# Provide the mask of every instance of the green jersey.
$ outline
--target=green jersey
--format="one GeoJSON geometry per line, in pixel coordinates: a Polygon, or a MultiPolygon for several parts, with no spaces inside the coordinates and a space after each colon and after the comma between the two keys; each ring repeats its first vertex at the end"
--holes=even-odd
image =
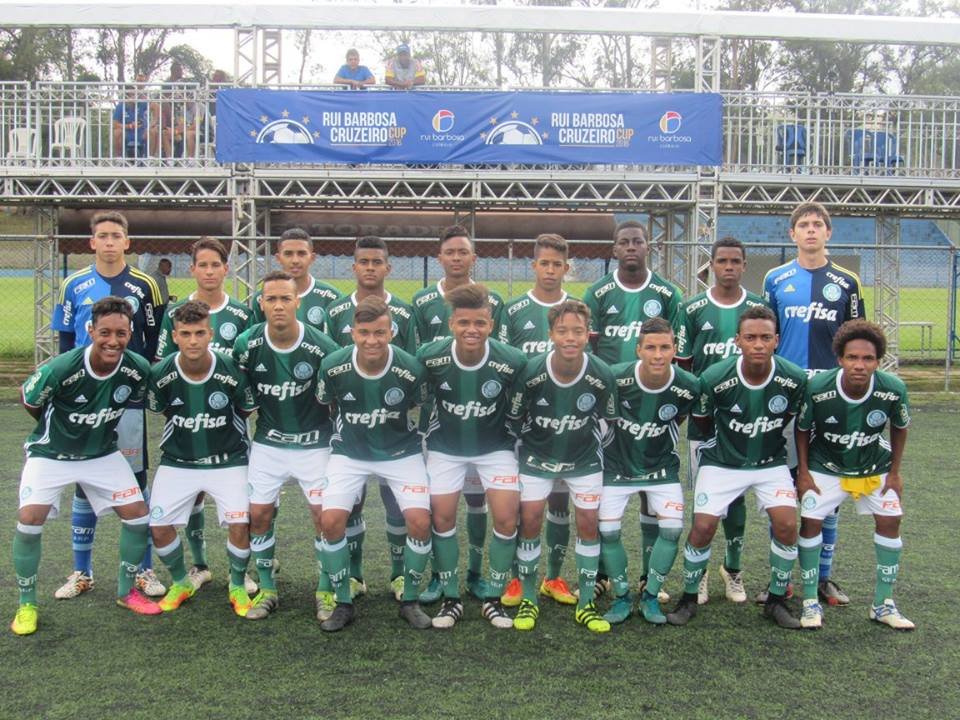
{"type": "Polygon", "coordinates": [[[608,363],[626,362],[636,358],[636,345],[642,323],[646,320],[655,317],[663,317],[676,328],[682,296],[678,289],[649,269],[646,281],[639,288],[628,288],[622,285],[616,271],[609,273],[591,286],[584,295],[584,301],[591,311],[591,333],[598,334],[597,356],[608,363]]]}
{"type": "Polygon", "coordinates": [[[555,379],[550,364],[553,351],[529,360],[515,387],[508,418],[520,424],[521,445],[518,454],[521,473],[543,478],[576,477],[602,472],[602,457],[600,419],[613,420],[617,415],[616,388],[610,367],[591,354],[584,353],[584,362],[579,376],[565,385],[555,379]]]}
{"type": "Polygon", "coordinates": [[[409,412],[424,403],[426,388],[424,367],[416,358],[391,344],[386,366],[377,376],[366,376],[357,366],[355,346],[343,348],[322,360],[317,392],[318,401],[325,404],[335,404],[336,410],[331,447],[333,453],[364,461],[387,461],[421,453],[421,437],[409,412]]]}
{"type": "Polygon", "coordinates": [[[90,364],[91,346],[76,348],[54,358],[38,368],[21,387],[23,403],[33,408],[40,408],[42,413],[24,446],[29,457],[41,457],[59,460],[85,460],[104,456],[117,450],[116,428],[124,409],[132,402],[142,402],[145,395],[150,364],[134,351],[126,350],[116,368],[106,376],[96,375],[90,364]]]}
{"type": "Polygon", "coordinates": [[[538,301],[531,290],[507,304],[503,313],[506,342],[523,351],[529,358],[553,350],[553,344],[549,337],[549,325],[547,319],[550,308],[568,299],[568,295],[564,292],[562,298],[556,303],[548,304],[538,301]]]}
{"type": "MultiPolygon", "coordinates": [[[[420,343],[426,343],[436,339],[450,337],[449,320],[452,310],[445,300],[443,285],[443,280],[439,280],[435,285],[421,289],[413,297],[412,302],[417,332],[420,343]]],[[[501,317],[504,304],[503,299],[493,291],[489,291],[489,296],[493,325],[491,337],[504,341],[501,317]]]]}
{"type": "Polygon", "coordinates": [[[818,472],[849,477],[866,477],[886,473],[891,467],[891,447],[882,434],[889,419],[892,427],[903,429],[910,424],[909,407],[906,387],[902,380],[887,372],[875,371],[865,396],[858,401],[847,397],[841,387],[842,369],[836,369],[815,375],[809,379],[797,425],[798,430],[812,431],[809,452],[809,469],[818,472]]]}
{"type": "MultiPolygon", "coordinates": [[[[418,345],[413,310],[411,306],[387,292],[386,301],[390,311],[392,320],[393,344],[411,354],[415,353],[418,345]]],[[[351,333],[354,312],[357,304],[355,292],[349,297],[330,305],[327,310],[326,332],[339,346],[344,347],[354,344],[351,333]]]]}
{"type": "Polygon", "coordinates": [[[457,456],[477,456],[500,450],[513,450],[515,439],[508,431],[506,417],[515,382],[527,363],[526,357],[519,350],[494,340],[489,340],[482,360],[472,367],[464,366],[455,355],[453,338],[444,338],[427,344],[418,351],[417,358],[426,367],[428,391],[433,406],[427,431],[427,447],[432,450],[457,456]]]}
{"type": "MultiPolygon", "coordinates": [[[[746,309],[760,305],[767,306],[766,302],[759,296],[742,289],[740,300],[734,304],[724,305],[715,301],[708,290],[682,303],[679,312],[676,358],[680,360],[691,359],[693,375],[700,376],[709,366],[741,352],[734,342],[740,316],[746,309]]],[[[707,439],[694,422],[688,425],[688,439],[702,441],[707,439]]]]}
{"type": "Polygon", "coordinates": [[[213,362],[207,377],[198,381],[187,378],[180,368],[180,352],[166,358],[151,367],[148,389],[148,406],[153,412],[164,413],[166,420],[160,443],[162,465],[192,469],[246,465],[248,445],[244,414],[257,408],[245,376],[230,357],[211,350],[213,362]]]}
{"type": "MultiPolygon", "coordinates": [[[[254,323],[250,308],[227,296],[224,302],[219,308],[210,308],[210,322],[213,335],[210,346],[214,350],[229,353],[238,335],[254,323]]],[[[162,319],[157,349],[156,358],[158,360],[177,352],[178,348],[172,338],[174,322],[173,317],[175,310],[189,300],[194,299],[192,294],[188,299],[169,306],[162,319]]]]}
{"type": "Polygon", "coordinates": [[[321,362],[327,356],[339,350],[338,346],[323,333],[299,321],[299,337],[292,347],[284,349],[275,348],[268,337],[266,323],[259,324],[240,335],[234,347],[234,356],[241,370],[245,373],[258,408],[254,441],[272,446],[292,449],[325,447],[329,445],[332,428],[328,407],[316,401],[316,384],[321,362]]]}
{"type": "Polygon", "coordinates": [[[763,384],[754,386],[747,384],[742,374],[742,356],[731,357],[707,369],[701,376],[701,399],[692,415],[713,418],[714,435],[699,447],[700,464],[740,469],[752,469],[786,464],[786,441],[783,433],[786,426],[800,408],[806,383],[806,371],[775,354],[770,372],[763,384]]]}
{"type": "MultiPolygon", "coordinates": [[[[299,294],[300,304],[297,310],[297,319],[306,324],[323,331],[325,326],[325,311],[330,304],[342,299],[342,293],[334,287],[311,277],[311,283],[307,290],[299,294]]],[[[262,291],[258,291],[254,295],[252,300],[253,324],[265,322],[266,319],[259,302],[262,291]]]]}
{"type": "Polygon", "coordinates": [[[604,449],[604,484],[609,485],[638,487],[679,482],[680,459],[677,450],[679,435],[679,423],[692,412],[699,400],[700,388],[699,379],[682,369],[672,365],[669,381],[661,389],[653,390],[643,386],[640,377],[640,362],[635,361],[616,365],[611,369],[615,378],[619,403],[619,417],[613,422],[613,436],[604,449]]]}

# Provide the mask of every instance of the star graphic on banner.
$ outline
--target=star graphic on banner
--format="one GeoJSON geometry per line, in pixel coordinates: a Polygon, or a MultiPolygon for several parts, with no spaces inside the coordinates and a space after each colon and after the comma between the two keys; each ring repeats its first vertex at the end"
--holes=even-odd
{"type": "Polygon", "coordinates": [[[544,140],[548,139],[549,135],[549,133],[547,132],[543,132],[542,131],[541,136],[544,140]]]}
{"type": "Polygon", "coordinates": [[[260,118],[259,118],[262,123],[266,123],[270,120],[269,119],[267,115],[261,115],[260,118]]]}
{"type": "Polygon", "coordinates": [[[491,117],[489,122],[490,122],[491,125],[496,125],[497,123],[497,118],[495,117],[491,117]]]}
{"type": "Polygon", "coordinates": [[[520,114],[516,111],[512,111],[511,114],[510,113],[512,119],[516,119],[519,115],[520,114]]]}
{"type": "Polygon", "coordinates": [[[313,134],[314,138],[319,139],[320,137],[320,132],[315,130],[313,134]]]}
{"type": "Polygon", "coordinates": [[[538,118],[534,116],[534,117],[531,118],[531,125],[536,126],[539,124],[539,118],[538,118]]]}
{"type": "Polygon", "coordinates": [[[257,132],[255,130],[251,130],[249,133],[250,136],[255,138],[257,136],[257,132]]]}
{"type": "Polygon", "coordinates": [[[285,109],[281,112],[281,116],[284,118],[288,118],[290,115],[289,111],[285,109]]]}
{"type": "Polygon", "coordinates": [[[309,124],[310,120],[311,119],[307,116],[303,116],[302,119],[303,124],[309,124]]]}
{"type": "Polygon", "coordinates": [[[481,132],[480,135],[481,139],[485,140],[487,136],[487,133],[485,132],[481,132]]]}

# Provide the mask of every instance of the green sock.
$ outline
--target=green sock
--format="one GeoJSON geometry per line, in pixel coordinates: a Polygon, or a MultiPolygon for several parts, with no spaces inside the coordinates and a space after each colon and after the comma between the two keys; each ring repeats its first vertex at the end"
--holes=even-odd
{"type": "Polygon", "coordinates": [[[741,559],[743,547],[747,514],[745,496],[741,496],[732,502],[728,508],[727,515],[722,521],[722,525],[726,541],[726,547],[724,565],[729,572],[737,572],[741,570],[741,559]]]}
{"type": "Polygon", "coordinates": [[[122,521],[119,538],[119,549],[120,559],[118,573],[118,597],[125,597],[134,585],[139,566],[143,558],[147,546],[149,529],[149,515],[132,521],[122,521]]]}
{"type": "Polygon", "coordinates": [[[874,539],[877,564],[876,585],[873,605],[877,606],[882,605],[886,599],[892,599],[893,591],[899,570],[899,562],[902,551],[902,541],[901,537],[889,538],[875,534],[874,539]]]}
{"type": "Polygon", "coordinates": [[[17,522],[13,545],[13,555],[16,580],[19,591],[19,604],[37,604],[36,586],[41,554],[42,525],[24,525],[17,522]]]}
{"type": "Polygon", "coordinates": [[[388,517],[386,521],[386,535],[390,553],[391,571],[390,575],[391,579],[404,575],[404,552],[406,545],[406,527],[401,515],[401,517],[396,525],[396,519],[388,517]]]}
{"type": "Polygon", "coordinates": [[[363,546],[366,528],[365,521],[361,512],[357,511],[349,515],[346,527],[346,536],[350,558],[350,577],[355,578],[359,580],[363,580],[363,546]]]}
{"type": "Polygon", "coordinates": [[[682,531],[682,520],[663,520],[659,527],[659,532],[651,553],[649,572],[647,578],[646,592],[654,596],[658,594],[675,561],[679,546],[679,541],[682,531]]]}
{"type": "Polygon", "coordinates": [[[318,579],[316,592],[332,592],[333,588],[329,577],[324,569],[323,554],[324,543],[322,537],[316,536],[314,544],[314,553],[318,571],[318,579]]]}
{"type": "Polygon", "coordinates": [[[575,555],[579,589],[578,608],[582,609],[593,602],[595,586],[600,559],[601,545],[600,539],[590,540],[584,540],[578,537],[575,549],[575,555]]]}
{"type": "Polygon", "coordinates": [[[523,538],[518,539],[516,551],[519,575],[523,592],[523,598],[536,604],[538,602],[537,595],[537,583],[538,571],[541,554],[541,542],[539,537],[529,539],[523,538]]]}
{"type": "Polygon", "coordinates": [[[684,592],[688,594],[697,594],[700,581],[705,570],[708,564],[711,553],[711,549],[709,545],[698,548],[691,545],[689,540],[685,543],[684,550],[683,579],[684,585],[684,592]]]}
{"type": "Polygon", "coordinates": [[[797,545],[784,545],[772,537],[770,547],[769,558],[771,569],[771,578],[769,588],[770,595],[784,596],[791,576],[792,570],[798,555],[797,545]]]}
{"type": "Polygon", "coordinates": [[[570,538],[570,517],[567,511],[552,511],[548,510],[546,514],[546,527],[545,536],[547,547],[546,579],[553,579],[560,577],[570,538]]]}
{"type": "Polygon", "coordinates": [[[269,592],[276,592],[276,588],[273,567],[275,548],[275,539],[272,532],[272,528],[268,527],[266,533],[259,535],[250,535],[250,552],[258,574],[260,589],[269,592]]]}
{"type": "Polygon", "coordinates": [[[187,582],[187,571],[185,565],[184,548],[178,534],[173,542],[163,547],[155,546],[155,551],[160,559],[167,568],[170,573],[174,583],[182,584],[187,582]]]}
{"type": "MultiPolygon", "coordinates": [[[[659,525],[656,517],[640,514],[641,541],[642,571],[643,577],[648,577],[650,566],[650,557],[652,553],[653,547],[659,535],[659,525]]],[[[609,576],[613,574],[608,571],[609,576]]]]}
{"type": "Polygon", "coordinates": [[[600,521],[601,557],[606,571],[612,583],[615,596],[620,598],[629,592],[629,586],[627,576],[627,568],[628,562],[626,552],[622,542],[620,522],[600,521]]]}
{"type": "Polygon", "coordinates": [[[433,546],[434,566],[438,572],[441,581],[444,597],[453,598],[460,598],[458,569],[459,563],[459,545],[456,533],[456,527],[442,534],[433,529],[433,546]]]}
{"type": "Polygon", "coordinates": [[[475,507],[467,505],[467,534],[469,547],[468,564],[468,572],[472,575],[481,575],[483,555],[487,529],[487,512],[485,506],[475,507]]]}
{"type": "Polygon", "coordinates": [[[819,564],[822,541],[822,535],[818,534],[812,538],[798,537],[798,554],[803,590],[803,599],[818,599],[819,564]]]}
{"type": "Polygon", "coordinates": [[[414,539],[408,535],[406,541],[403,558],[404,562],[404,589],[402,598],[403,602],[416,601],[419,595],[421,583],[423,579],[431,551],[431,541],[429,537],[423,540],[414,539]]]}
{"type": "Polygon", "coordinates": [[[511,577],[512,569],[517,557],[517,532],[508,537],[504,537],[494,530],[491,539],[489,549],[489,578],[487,582],[488,598],[499,599],[511,577]]]}
{"type": "Polygon", "coordinates": [[[346,538],[344,537],[334,542],[325,541],[323,552],[323,567],[333,587],[338,603],[352,604],[349,580],[349,553],[346,538]]]}
{"type": "Polygon", "coordinates": [[[250,557],[250,548],[240,549],[228,541],[226,546],[229,565],[230,579],[230,586],[235,587],[244,587],[244,580],[250,557]]]}
{"type": "Polygon", "coordinates": [[[204,502],[202,501],[193,507],[186,526],[185,531],[194,565],[204,567],[208,565],[206,554],[205,529],[204,502]]]}

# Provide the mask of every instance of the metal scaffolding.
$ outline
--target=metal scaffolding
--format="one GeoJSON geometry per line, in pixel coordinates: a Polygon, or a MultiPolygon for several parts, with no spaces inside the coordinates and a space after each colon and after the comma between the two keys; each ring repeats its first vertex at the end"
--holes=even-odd
{"type": "Polygon", "coordinates": [[[899,302],[900,280],[900,217],[893,215],[881,214],[876,217],[876,254],[874,314],[876,322],[880,325],[887,337],[887,352],[880,364],[882,370],[896,371],[898,366],[899,344],[899,302]]]}
{"type": "Polygon", "coordinates": [[[59,249],[58,234],[58,208],[46,205],[37,208],[36,217],[36,238],[33,243],[34,257],[34,329],[35,345],[34,356],[35,364],[39,365],[57,354],[56,337],[51,327],[53,312],[58,300],[59,285],[58,268],[59,249]]]}

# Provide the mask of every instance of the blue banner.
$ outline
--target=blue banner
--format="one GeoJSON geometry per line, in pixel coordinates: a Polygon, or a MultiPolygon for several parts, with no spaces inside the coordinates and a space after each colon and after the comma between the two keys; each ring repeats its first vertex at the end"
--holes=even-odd
{"type": "Polygon", "coordinates": [[[476,163],[717,165],[721,164],[722,102],[719,94],[697,93],[640,94],[636,93],[499,92],[291,91],[261,89],[230,89],[217,91],[216,157],[219,162],[318,163],[476,163]]]}

